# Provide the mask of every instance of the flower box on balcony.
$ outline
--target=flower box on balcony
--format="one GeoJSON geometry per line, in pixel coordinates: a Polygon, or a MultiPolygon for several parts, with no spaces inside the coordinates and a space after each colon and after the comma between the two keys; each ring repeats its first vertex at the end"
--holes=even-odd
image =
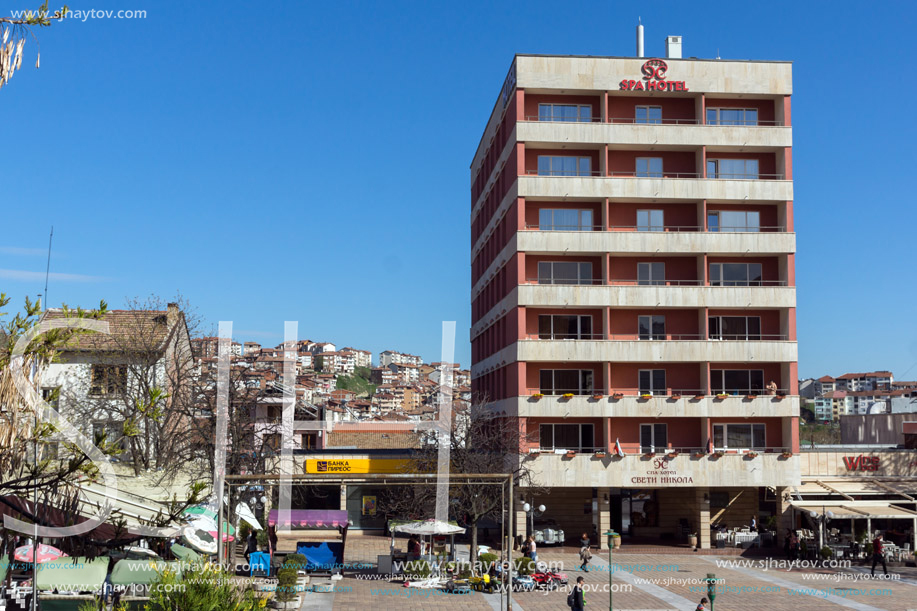
{"type": "Polygon", "coordinates": [[[648,458],[652,458],[656,456],[656,453],[654,452],[648,452],[643,455],[648,458]]]}
{"type": "Polygon", "coordinates": [[[727,398],[728,398],[729,395],[725,393],[719,393],[715,395],[715,398],[718,400],[723,400],[727,398]]]}
{"type": "Polygon", "coordinates": [[[745,398],[750,401],[755,399],[757,395],[751,394],[747,394],[745,398]]]}
{"type": "Polygon", "coordinates": [[[724,456],[725,454],[725,452],[721,451],[716,451],[711,455],[717,458],[720,458],[724,456]]]}
{"type": "Polygon", "coordinates": [[[781,457],[785,459],[790,458],[794,455],[793,454],[792,452],[782,452],[781,455],[781,457]]]}
{"type": "Polygon", "coordinates": [[[758,455],[758,453],[753,451],[749,452],[748,451],[745,455],[747,458],[752,459],[756,458],[758,455]]]}
{"type": "Polygon", "coordinates": [[[707,455],[703,452],[695,452],[693,455],[694,458],[702,458],[707,455]]]}
{"type": "Polygon", "coordinates": [[[572,451],[567,451],[565,455],[568,458],[572,458],[576,456],[576,452],[571,450],[572,451]]]}
{"type": "Polygon", "coordinates": [[[543,393],[534,393],[530,396],[534,399],[537,400],[543,398],[543,393]]]}
{"type": "Polygon", "coordinates": [[[653,395],[652,394],[644,393],[639,396],[640,399],[645,401],[651,399],[652,399],[653,395]]]}
{"type": "Polygon", "coordinates": [[[786,395],[784,394],[777,394],[776,397],[778,400],[782,400],[786,398],[786,395]]]}
{"type": "Polygon", "coordinates": [[[599,458],[603,458],[607,456],[607,453],[604,451],[595,451],[594,454],[595,457],[599,458]]]}
{"type": "Polygon", "coordinates": [[[699,401],[704,399],[705,397],[705,395],[701,393],[697,394],[692,398],[696,401],[699,401]]]}
{"type": "Polygon", "coordinates": [[[571,393],[565,393],[561,395],[562,399],[567,400],[569,400],[573,398],[575,394],[571,393]]]}
{"type": "Polygon", "coordinates": [[[677,451],[671,451],[669,452],[668,452],[667,456],[669,459],[673,459],[677,457],[679,454],[679,452],[677,451]]]}
{"type": "Polygon", "coordinates": [[[669,397],[673,400],[678,400],[681,398],[681,394],[677,393],[674,393],[669,397]]]}
{"type": "Polygon", "coordinates": [[[597,401],[602,399],[604,395],[600,394],[594,394],[592,397],[593,400],[597,401]]]}
{"type": "Polygon", "coordinates": [[[613,399],[618,400],[623,398],[624,394],[622,393],[614,393],[612,396],[613,399]]]}

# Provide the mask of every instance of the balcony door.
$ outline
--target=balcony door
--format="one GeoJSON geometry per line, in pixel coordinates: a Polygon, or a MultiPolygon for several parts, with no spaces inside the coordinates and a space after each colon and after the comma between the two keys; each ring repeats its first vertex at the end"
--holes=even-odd
{"type": "Polygon", "coordinates": [[[592,339],[592,316],[588,315],[539,315],[539,339],[561,340],[566,339],[592,339]]]}
{"type": "Polygon", "coordinates": [[[655,423],[651,424],[640,424],[640,434],[641,452],[645,453],[652,452],[662,451],[668,446],[667,439],[667,425],[663,423],[655,423]]]}
{"type": "Polygon", "coordinates": [[[543,261],[538,263],[538,280],[539,284],[551,284],[570,285],[593,284],[593,271],[591,262],[543,261]]]}
{"type": "Polygon", "coordinates": [[[640,394],[662,395],[666,395],[666,373],[664,369],[657,369],[653,370],[639,370],[638,374],[639,380],[639,390],[640,394]]]}

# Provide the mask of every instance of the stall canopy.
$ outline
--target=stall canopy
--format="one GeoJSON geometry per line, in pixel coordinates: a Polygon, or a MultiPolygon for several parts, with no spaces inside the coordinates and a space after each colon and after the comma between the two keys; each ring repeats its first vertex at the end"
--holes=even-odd
{"type": "Polygon", "coordinates": [[[285,521],[278,524],[279,510],[273,509],[269,513],[268,524],[274,526],[314,529],[322,529],[345,528],[348,526],[348,516],[346,510],[290,510],[290,521],[285,521]]]}
{"type": "Polygon", "coordinates": [[[109,561],[109,557],[100,557],[93,559],[82,557],[76,557],[49,562],[39,566],[37,581],[37,590],[54,590],[75,592],[100,590],[106,577],[109,561]]]}
{"type": "Polygon", "coordinates": [[[131,560],[125,559],[119,561],[115,564],[111,574],[111,583],[115,585],[148,584],[154,581],[164,572],[168,570],[180,575],[181,567],[179,562],[169,562],[149,560],[131,560]]]}
{"type": "Polygon", "coordinates": [[[807,500],[813,497],[835,496],[852,501],[854,496],[897,496],[909,501],[914,501],[917,496],[917,480],[883,480],[872,478],[849,478],[839,479],[821,478],[812,480],[804,480],[801,485],[792,488],[792,496],[798,500],[807,500]]]}
{"type": "Polygon", "coordinates": [[[448,535],[464,533],[466,529],[457,525],[432,519],[422,521],[410,522],[394,526],[393,531],[426,536],[435,535],[448,535]]]}
{"type": "Polygon", "coordinates": [[[201,558],[200,554],[190,548],[177,543],[171,545],[170,550],[174,556],[185,562],[191,563],[199,561],[201,558]]]}

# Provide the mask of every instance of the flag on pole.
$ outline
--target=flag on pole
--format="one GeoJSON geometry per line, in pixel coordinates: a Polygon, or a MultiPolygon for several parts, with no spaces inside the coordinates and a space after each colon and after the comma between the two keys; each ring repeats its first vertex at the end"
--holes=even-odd
{"type": "Polygon", "coordinates": [[[614,451],[617,456],[622,457],[626,456],[625,452],[624,452],[619,440],[619,438],[616,438],[615,446],[614,447],[614,451]]]}

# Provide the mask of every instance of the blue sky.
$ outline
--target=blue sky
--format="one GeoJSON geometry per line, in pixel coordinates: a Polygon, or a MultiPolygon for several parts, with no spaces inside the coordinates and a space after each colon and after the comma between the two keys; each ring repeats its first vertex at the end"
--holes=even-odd
{"type": "MultiPolygon", "coordinates": [[[[0,288],[18,302],[43,290],[48,230],[55,227],[51,274],[50,304],[91,305],[103,298],[116,308],[131,296],[184,294],[210,323],[232,319],[238,339],[274,344],[281,340],[284,320],[299,320],[300,336],[378,351],[391,348],[439,360],[441,320],[457,320],[457,360],[469,364],[469,164],[512,58],[519,53],[632,55],[638,14],[646,27],[646,55],[663,55],[665,35],[683,34],[685,57],[794,61],[793,122],[800,376],[889,368],[900,377],[917,378],[914,251],[913,162],[915,82],[906,49],[917,9],[907,2],[873,4],[812,2],[731,3],[728,11],[704,10],[688,2],[545,2],[263,2],[94,1],[71,9],[146,9],[147,19],[69,21],[41,31],[42,68],[34,70],[34,44],[23,68],[0,93],[3,146],[0,199],[5,225],[0,244],[0,288]]],[[[2,11],[35,7],[39,0],[1,1],[2,11]]]]}

